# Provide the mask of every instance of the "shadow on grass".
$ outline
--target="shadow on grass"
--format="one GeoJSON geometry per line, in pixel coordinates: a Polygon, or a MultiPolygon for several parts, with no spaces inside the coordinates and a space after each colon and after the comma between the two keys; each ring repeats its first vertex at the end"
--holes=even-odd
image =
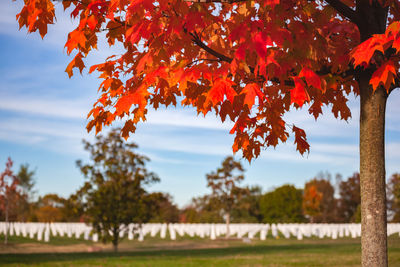
{"type": "Polygon", "coordinates": [[[342,254],[360,253],[360,246],[357,244],[337,243],[335,244],[303,244],[281,245],[251,245],[222,248],[194,249],[168,250],[169,249],[146,251],[122,252],[117,253],[107,252],[81,253],[49,253],[27,254],[0,254],[0,263],[7,264],[36,264],[56,261],[57,262],[87,260],[93,260],[119,258],[125,258],[136,259],[150,257],[154,258],[161,257],[165,258],[194,257],[210,258],[215,257],[233,257],[237,255],[265,255],[278,253],[291,255],[297,253],[329,253],[329,251],[342,254]]]}

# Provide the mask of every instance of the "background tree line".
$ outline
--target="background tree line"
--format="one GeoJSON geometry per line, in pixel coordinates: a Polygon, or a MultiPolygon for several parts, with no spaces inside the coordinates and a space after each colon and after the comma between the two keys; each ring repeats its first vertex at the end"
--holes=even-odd
{"type": "MultiPolygon", "coordinates": [[[[104,136],[98,135],[93,143],[83,141],[85,150],[89,152],[90,160],[87,164],[77,160],[77,166],[85,177],[86,181],[76,192],[65,198],[55,194],[48,194],[38,197],[35,188],[36,171],[27,164],[21,164],[14,175],[12,168],[12,160],[8,160],[5,170],[0,175],[0,221],[45,222],[87,222],[99,227],[106,225],[118,232],[121,225],[133,222],[140,223],[153,222],[220,223],[291,223],[303,222],[320,223],[337,223],[360,222],[360,175],[356,173],[344,180],[338,173],[333,180],[331,173],[320,173],[306,182],[303,189],[287,184],[265,192],[260,186],[240,186],[245,178],[245,170],[240,162],[228,155],[217,169],[205,175],[211,193],[193,198],[189,204],[179,209],[169,194],[161,192],[149,192],[148,187],[159,180],[158,176],[146,168],[147,157],[135,152],[138,146],[134,143],[128,143],[119,135],[119,129],[114,129],[104,136]]],[[[400,222],[400,174],[395,173],[387,181],[388,221],[400,222]]]]}
{"type": "MultiPolygon", "coordinates": [[[[321,173],[306,182],[303,189],[287,184],[270,190],[264,193],[260,186],[246,186],[240,187],[239,182],[245,178],[242,173],[236,182],[232,182],[229,194],[222,196],[216,193],[216,189],[210,193],[192,199],[189,204],[179,209],[169,194],[162,192],[145,192],[141,199],[143,214],[139,215],[147,222],[161,222],[174,223],[178,222],[195,223],[222,223],[227,221],[227,211],[229,211],[229,222],[234,223],[295,223],[299,222],[324,223],[339,223],[360,222],[360,175],[356,173],[344,180],[338,173],[334,180],[330,173],[321,173]]],[[[37,197],[35,186],[35,170],[30,168],[29,164],[22,164],[15,175],[18,182],[16,190],[9,196],[8,221],[35,222],[88,222],[89,218],[84,206],[83,191],[87,190],[88,182],[76,192],[65,198],[53,193],[37,197]]],[[[400,174],[396,173],[390,177],[387,184],[388,214],[388,221],[395,222],[400,222],[400,174]]],[[[3,204],[0,209],[0,221],[5,221],[5,208],[3,204]]],[[[207,175],[208,178],[218,176],[218,170],[207,175]]],[[[215,181],[209,179],[208,186],[215,185],[215,181]]],[[[232,163],[233,158],[229,157],[224,161],[232,163]]],[[[1,202],[4,203],[4,192],[0,197],[1,202]]],[[[240,173],[244,171],[240,164],[240,173]]]]}
{"type": "MultiPolygon", "coordinates": [[[[147,157],[136,153],[137,144],[125,142],[119,133],[119,128],[109,132],[106,136],[98,135],[93,143],[83,141],[85,150],[89,152],[90,160],[85,164],[79,159],[76,163],[86,180],[80,189],[66,198],[51,193],[35,198],[35,171],[26,164],[20,165],[18,171],[14,175],[12,159],[8,159],[5,170],[0,175],[0,221],[41,222],[83,222],[90,223],[103,242],[112,242],[115,250],[117,250],[121,231],[131,223],[135,223],[139,228],[142,223],[152,222],[165,223],[183,222],[188,223],[227,223],[227,237],[229,237],[229,223],[338,223],[361,222],[360,198],[360,175],[356,172],[345,180],[337,173],[334,184],[330,173],[321,173],[305,183],[303,190],[292,185],[286,184],[263,193],[261,186],[240,186],[245,178],[245,170],[240,162],[228,155],[217,169],[206,174],[207,186],[212,191],[208,194],[193,198],[190,203],[180,210],[169,194],[161,192],[149,192],[147,187],[160,180],[157,175],[146,168],[147,157]]],[[[387,183],[388,213],[389,221],[400,222],[400,174],[393,174],[387,183]]],[[[136,231],[130,227],[129,231],[136,231]]]]}

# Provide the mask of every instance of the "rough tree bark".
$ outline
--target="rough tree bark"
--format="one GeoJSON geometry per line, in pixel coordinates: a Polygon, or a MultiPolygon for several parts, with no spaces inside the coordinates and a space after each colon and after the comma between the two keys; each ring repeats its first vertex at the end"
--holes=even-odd
{"type": "MultiPolygon", "coordinates": [[[[386,102],[388,95],[385,90],[381,87],[374,92],[369,84],[373,70],[369,68],[365,70],[358,70],[357,78],[360,91],[360,160],[361,226],[362,230],[361,239],[362,257],[361,255],[362,266],[385,267],[388,265],[387,256],[387,228],[386,207],[385,174],[385,114],[386,102]]],[[[358,17],[358,21],[357,25],[360,32],[361,42],[365,41],[374,34],[384,33],[386,28],[388,8],[383,8],[377,1],[369,2],[365,0],[358,0],[356,9],[358,17]]]]}
{"type": "Polygon", "coordinates": [[[366,71],[359,78],[360,94],[360,172],[361,196],[362,234],[361,240],[362,250],[362,266],[387,266],[387,228],[386,205],[385,176],[385,113],[387,94],[385,90],[381,88],[373,92],[368,83],[370,76],[366,71]]]}

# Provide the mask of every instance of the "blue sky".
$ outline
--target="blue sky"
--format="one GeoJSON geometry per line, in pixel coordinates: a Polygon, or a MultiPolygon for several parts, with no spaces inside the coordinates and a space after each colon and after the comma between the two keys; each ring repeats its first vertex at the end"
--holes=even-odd
{"type": "MultiPolygon", "coordinates": [[[[99,82],[94,75],[88,75],[86,70],[82,76],[78,74],[69,79],[64,70],[71,59],[63,48],[68,33],[73,27],[73,21],[59,11],[57,25],[50,26],[48,34],[43,41],[37,34],[27,34],[25,29],[19,30],[15,19],[22,2],[1,1],[0,6],[0,114],[0,170],[4,169],[4,163],[9,155],[14,161],[16,170],[19,164],[28,163],[36,170],[37,189],[40,195],[52,192],[67,196],[83,184],[84,179],[75,165],[76,159],[88,160],[88,155],[83,149],[81,139],[93,140],[93,134],[86,132],[86,115],[97,98],[97,89],[99,82]]],[[[225,156],[230,155],[233,136],[228,133],[233,124],[227,123],[223,124],[212,115],[205,117],[197,116],[193,109],[171,108],[166,110],[150,111],[148,122],[139,125],[137,132],[129,139],[139,144],[139,151],[152,159],[148,167],[160,176],[161,182],[150,187],[149,191],[161,191],[170,193],[180,206],[187,204],[191,198],[209,192],[206,187],[205,174],[217,168],[225,156]]],[[[303,157],[296,152],[292,140],[276,148],[269,148],[262,152],[261,156],[250,164],[243,160],[246,171],[245,185],[261,185],[265,191],[289,182],[300,187],[320,171],[328,171],[333,174],[341,173],[345,178],[358,170],[358,137],[359,99],[351,97],[350,106],[354,118],[347,122],[337,120],[327,111],[317,122],[304,110],[294,111],[287,115],[287,120],[306,130],[311,146],[311,153],[303,157]]],[[[388,175],[400,170],[400,93],[398,89],[389,97],[387,110],[386,157],[388,175]]],[[[89,65],[99,63],[105,58],[113,53],[118,53],[118,49],[111,49],[101,44],[98,50],[87,61],[89,65]]]]}

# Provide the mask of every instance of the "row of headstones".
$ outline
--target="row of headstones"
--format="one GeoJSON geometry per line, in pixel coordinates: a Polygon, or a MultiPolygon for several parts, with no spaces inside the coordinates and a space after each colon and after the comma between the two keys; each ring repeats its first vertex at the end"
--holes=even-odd
{"type": "MultiPolygon", "coordinates": [[[[274,239],[280,234],[286,238],[295,237],[300,241],[304,237],[333,238],[350,237],[355,238],[361,236],[361,224],[256,224],[229,224],[229,236],[233,237],[242,238],[246,237],[252,239],[259,235],[260,240],[265,240],[269,232],[274,239]]],[[[130,241],[136,236],[140,242],[148,235],[155,237],[158,233],[161,239],[165,239],[168,231],[171,240],[176,240],[177,236],[185,236],[215,239],[221,236],[226,236],[228,231],[226,224],[163,224],[150,223],[144,224],[140,227],[136,224],[130,224],[127,226],[121,226],[120,237],[127,236],[130,241]]],[[[5,234],[6,230],[10,236],[19,236],[28,237],[32,239],[36,237],[40,241],[48,242],[51,236],[66,236],[70,238],[80,238],[82,237],[86,240],[92,240],[96,243],[99,238],[97,234],[92,232],[92,227],[84,223],[22,223],[16,222],[10,223],[0,222],[0,234],[5,234]]],[[[388,236],[397,233],[400,235],[400,223],[388,223],[388,236]]]]}

